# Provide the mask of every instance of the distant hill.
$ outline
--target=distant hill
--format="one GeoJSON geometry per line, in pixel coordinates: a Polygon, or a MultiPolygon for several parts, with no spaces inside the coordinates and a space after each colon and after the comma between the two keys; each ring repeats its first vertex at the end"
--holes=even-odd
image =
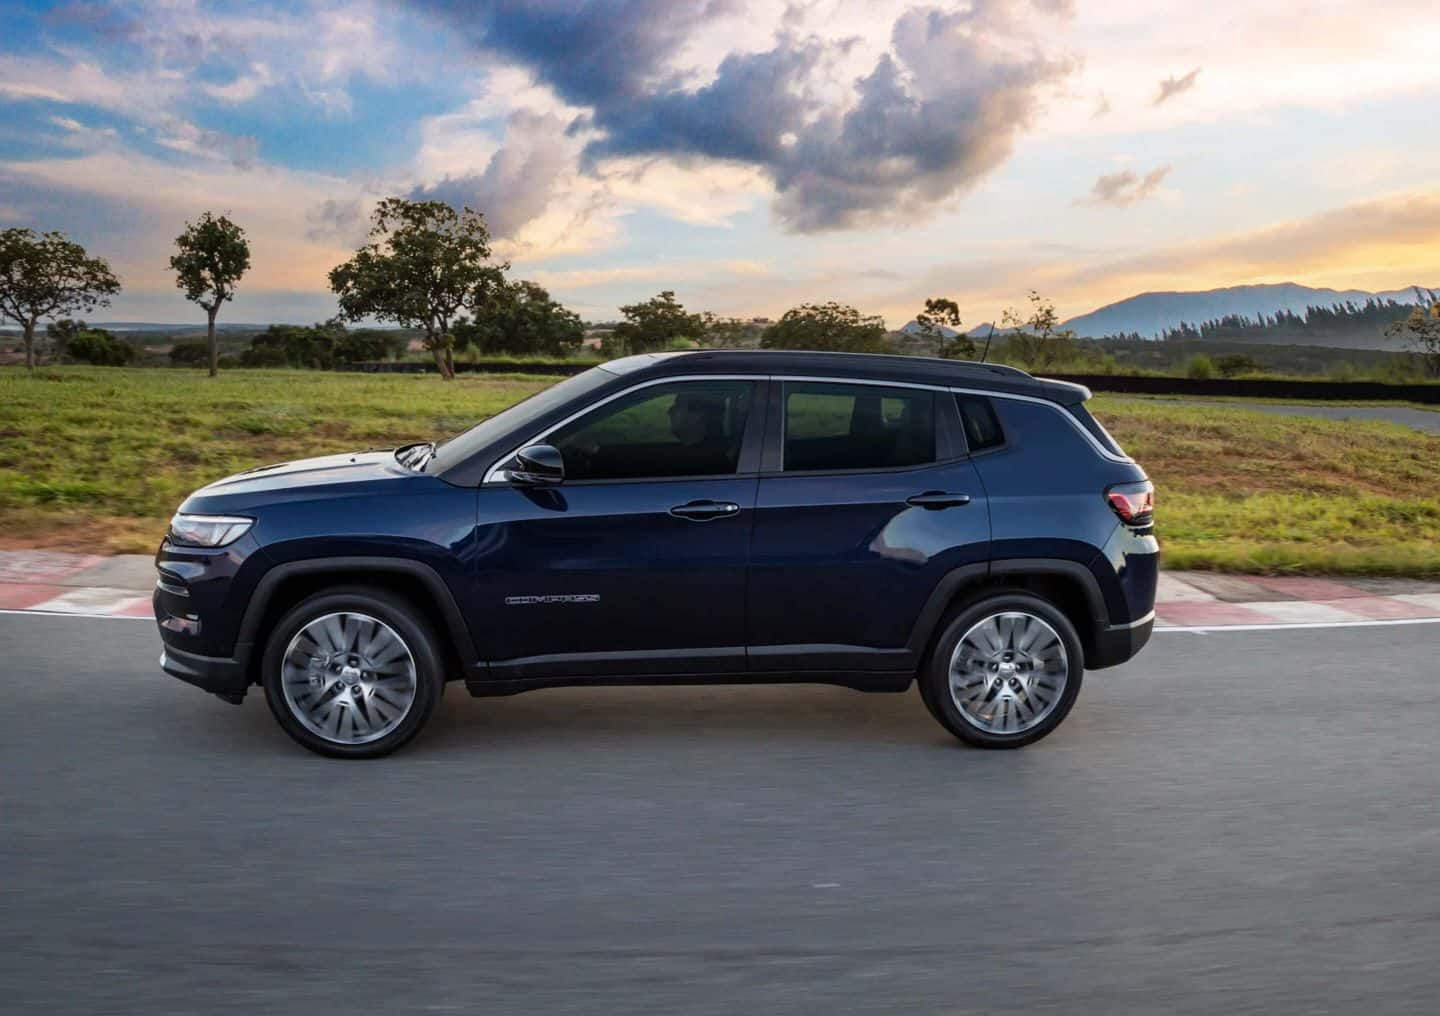
{"type": "MultiPolygon", "coordinates": [[[[1068,320],[1062,326],[1074,330],[1081,338],[1136,334],[1146,338],[1158,338],[1162,332],[1185,323],[1196,325],[1230,315],[1253,317],[1284,311],[1301,314],[1309,307],[1349,302],[1360,304],[1371,299],[1416,303],[1414,288],[1377,292],[1309,287],[1292,283],[1240,286],[1193,292],[1154,292],[1137,295],[1068,320]]],[[[1393,346],[1383,336],[1367,334],[1340,338],[1329,344],[1357,348],[1384,349],[1393,346]]]]}

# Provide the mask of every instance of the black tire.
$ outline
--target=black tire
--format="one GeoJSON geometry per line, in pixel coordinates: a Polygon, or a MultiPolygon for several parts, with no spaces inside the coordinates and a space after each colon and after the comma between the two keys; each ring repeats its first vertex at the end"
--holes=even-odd
{"type": "Polygon", "coordinates": [[[382,589],[358,587],[339,587],[314,594],[290,609],[274,627],[267,640],[262,661],[262,684],[269,707],[282,728],[301,745],[320,754],[338,758],[375,758],[391,753],[411,740],[428,720],[442,694],[445,674],[439,642],[419,611],[407,600],[382,589]],[[358,612],[380,621],[400,637],[414,662],[415,680],[414,696],[407,711],[393,728],[377,739],[359,743],[345,743],[322,736],[303,724],[287,700],[282,683],[282,667],[287,647],[298,632],[311,622],[333,613],[358,612]]]}
{"type": "Polygon", "coordinates": [[[937,721],[959,739],[972,746],[991,749],[1017,748],[1040,740],[1059,726],[1072,707],[1080,691],[1084,668],[1083,648],[1074,626],[1061,611],[1045,599],[1024,591],[1011,590],[991,592],[955,608],[944,621],[931,653],[922,668],[918,684],[923,702],[937,721]],[[1045,622],[1056,634],[1065,651],[1065,683],[1058,698],[1035,725],[1015,733],[1002,733],[986,729],[967,717],[957,704],[950,688],[950,662],[958,644],[971,629],[992,615],[1009,612],[1028,614],[1045,622]]]}

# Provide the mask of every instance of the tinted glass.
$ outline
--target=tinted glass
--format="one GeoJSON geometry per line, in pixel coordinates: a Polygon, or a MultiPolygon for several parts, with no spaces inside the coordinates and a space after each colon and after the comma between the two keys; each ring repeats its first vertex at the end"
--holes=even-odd
{"type": "Polygon", "coordinates": [[[1004,433],[990,399],[975,396],[957,395],[956,398],[964,426],[966,440],[969,451],[976,452],[1002,445],[1005,441],[1004,433]]]}
{"type": "Polygon", "coordinates": [[[836,470],[903,467],[931,462],[935,458],[934,394],[926,390],[818,383],[786,384],[785,401],[784,471],[836,470]]]}
{"type": "Polygon", "coordinates": [[[1125,454],[1118,444],[1100,422],[1092,416],[1084,405],[1077,404],[1067,407],[1072,415],[1107,449],[1116,456],[1125,454]]]}
{"type": "Polygon", "coordinates": [[[606,404],[552,433],[547,440],[563,454],[567,480],[658,478],[736,473],[747,418],[753,399],[754,383],[746,381],[696,381],[646,387],[606,404]]]}
{"type": "Polygon", "coordinates": [[[597,367],[560,382],[492,416],[466,431],[439,445],[427,469],[429,473],[439,473],[464,460],[490,444],[518,431],[523,431],[548,413],[561,409],[566,403],[615,380],[614,374],[597,367]]]}

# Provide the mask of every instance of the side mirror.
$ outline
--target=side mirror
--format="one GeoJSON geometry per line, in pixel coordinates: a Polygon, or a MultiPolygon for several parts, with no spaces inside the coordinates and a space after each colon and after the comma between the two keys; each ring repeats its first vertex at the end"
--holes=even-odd
{"type": "Polygon", "coordinates": [[[511,481],[524,485],[554,485],[562,483],[564,479],[564,462],[561,452],[553,446],[540,444],[529,446],[516,453],[517,467],[509,470],[508,475],[511,481]]]}

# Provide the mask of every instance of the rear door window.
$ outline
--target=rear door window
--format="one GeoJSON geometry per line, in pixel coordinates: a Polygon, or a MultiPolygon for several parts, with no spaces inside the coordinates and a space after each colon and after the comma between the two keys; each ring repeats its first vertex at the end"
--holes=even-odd
{"type": "Polygon", "coordinates": [[[832,383],[799,382],[785,384],[783,471],[794,472],[897,468],[926,464],[935,460],[934,393],[929,390],[832,383]]]}

